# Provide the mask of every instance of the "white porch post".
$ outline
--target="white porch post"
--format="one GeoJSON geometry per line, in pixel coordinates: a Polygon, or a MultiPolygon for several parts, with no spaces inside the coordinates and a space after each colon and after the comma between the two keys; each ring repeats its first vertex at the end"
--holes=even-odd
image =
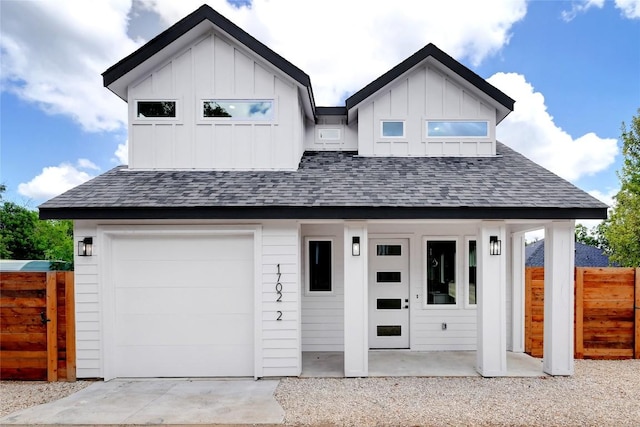
{"type": "Polygon", "coordinates": [[[512,296],[512,306],[511,349],[514,352],[524,352],[525,348],[524,339],[525,324],[524,326],[525,286],[525,232],[518,232],[512,234],[511,241],[511,274],[512,296]]]}
{"type": "Polygon", "coordinates": [[[544,288],[544,332],[543,371],[551,375],[572,375],[574,371],[574,262],[575,252],[574,221],[553,221],[545,226],[544,288]]]}
{"type": "Polygon", "coordinates": [[[360,223],[348,223],[344,229],[344,373],[346,377],[363,377],[368,376],[368,257],[367,231],[366,224],[360,223]],[[353,237],[359,237],[360,247],[360,256],[354,256],[352,252],[353,237]]]}
{"type": "Polygon", "coordinates": [[[478,299],[477,310],[477,370],[481,375],[486,377],[503,376],[507,374],[506,348],[506,269],[505,254],[508,247],[505,237],[505,226],[503,222],[493,221],[484,221],[479,225],[477,246],[478,250],[477,295],[478,299]],[[497,236],[502,243],[502,250],[500,255],[489,255],[489,249],[490,236],[497,236]]]}

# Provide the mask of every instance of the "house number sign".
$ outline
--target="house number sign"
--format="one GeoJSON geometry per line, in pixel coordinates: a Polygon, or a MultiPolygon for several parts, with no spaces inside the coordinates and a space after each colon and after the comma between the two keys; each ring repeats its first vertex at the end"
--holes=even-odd
{"type": "MultiPolygon", "coordinates": [[[[277,282],[275,286],[276,294],[277,295],[276,302],[282,302],[282,289],[283,287],[281,281],[281,277],[280,264],[277,264],[277,282]]],[[[276,320],[281,322],[282,318],[282,314],[283,315],[282,311],[277,311],[277,316],[276,320]]]]}

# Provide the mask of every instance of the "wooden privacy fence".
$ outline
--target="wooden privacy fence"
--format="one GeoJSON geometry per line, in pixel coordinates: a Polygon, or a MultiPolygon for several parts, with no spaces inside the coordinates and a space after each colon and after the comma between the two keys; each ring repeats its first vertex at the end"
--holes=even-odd
{"type": "Polygon", "coordinates": [[[61,381],[76,381],[76,374],[74,280],[73,272],[52,272],[3,272],[0,276],[0,379],[61,381]]]}
{"type": "MultiPolygon", "coordinates": [[[[612,359],[640,358],[640,268],[581,268],[575,268],[575,315],[574,319],[575,341],[575,358],[612,359]]],[[[526,267],[525,278],[525,351],[535,357],[543,357],[544,287],[544,267],[526,267]]]]}

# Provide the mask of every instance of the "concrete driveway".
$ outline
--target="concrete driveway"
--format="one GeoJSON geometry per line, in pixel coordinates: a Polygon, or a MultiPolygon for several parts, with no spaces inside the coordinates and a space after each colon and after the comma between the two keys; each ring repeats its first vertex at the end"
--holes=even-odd
{"type": "Polygon", "coordinates": [[[16,412],[0,419],[0,425],[15,424],[278,424],[283,422],[285,412],[273,396],[279,381],[271,380],[233,379],[229,380],[181,379],[176,380],[160,379],[128,380],[118,379],[106,382],[97,382],[82,390],[63,399],[16,412]]]}

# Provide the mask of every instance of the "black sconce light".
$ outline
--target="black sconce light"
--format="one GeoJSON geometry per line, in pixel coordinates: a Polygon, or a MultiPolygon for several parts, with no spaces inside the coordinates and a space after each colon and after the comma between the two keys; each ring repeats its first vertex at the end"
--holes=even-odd
{"type": "Polygon", "coordinates": [[[78,256],[92,256],[93,246],[93,241],[92,237],[85,237],[84,239],[78,242],[78,256]]]}
{"type": "Polygon", "coordinates": [[[352,255],[355,256],[360,256],[360,237],[356,236],[355,236],[353,237],[352,238],[352,255]]]}
{"type": "Polygon", "coordinates": [[[489,239],[490,247],[490,255],[501,255],[501,240],[498,239],[498,236],[490,236],[490,241],[489,239]]]}

